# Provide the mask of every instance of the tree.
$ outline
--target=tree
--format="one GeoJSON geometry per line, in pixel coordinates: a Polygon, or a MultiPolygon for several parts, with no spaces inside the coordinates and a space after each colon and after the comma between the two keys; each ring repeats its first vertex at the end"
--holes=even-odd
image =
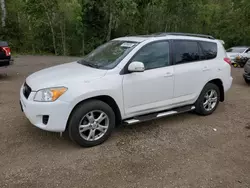
{"type": "Polygon", "coordinates": [[[175,0],[75,0],[20,0],[10,1],[0,0],[1,4],[1,21],[0,38],[8,41],[14,51],[22,53],[52,53],[56,55],[83,55],[89,52],[99,45],[116,37],[129,35],[148,34],[158,32],[186,32],[208,34],[225,41],[227,47],[234,45],[250,45],[250,0],[242,0],[238,1],[234,0],[175,0]]]}
{"type": "Polygon", "coordinates": [[[1,5],[2,17],[1,22],[2,20],[2,27],[3,29],[6,25],[6,20],[7,12],[5,4],[5,0],[1,0],[1,5]]]}

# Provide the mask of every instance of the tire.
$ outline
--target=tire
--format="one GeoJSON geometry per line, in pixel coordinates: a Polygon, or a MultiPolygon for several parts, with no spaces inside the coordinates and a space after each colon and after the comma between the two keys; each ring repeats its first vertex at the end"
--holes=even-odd
{"type": "Polygon", "coordinates": [[[209,83],[205,85],[205,86],[200,94],[200,95],[195,104],[195,111],[197,114],[205,116],[208,115],[212,114],[216,109],[219,103],[220,99],[220,91],[217,85],[216,85],[212,83],[209,83]],[[216,93],[211,98],[210,103],[207,97],[211,95],[211,92],[209,91],[212,91],[216,93]],[[215,96],[217,96],[216,101],[215,100],[215,96]],[[207,105],[204,104],[207,102],[207,105]],[[211,109],[209,108],[210,106],[211,108],[211,109]]]}
{"type": "Polygon", "coordinates": [[[69,121],[68,128],[69,138],[70,136],[71,140],[83,147],[90,147],[98,145],[102,143],[107,140],[110,136],[115,126],[115,116],[114,112],[111,107],[107,104],[101,101],[97,100],[91,100],[84,102],[77,106],[72,113],[69,121]],[[100,119],[98,122],[98,117],[100,119]]]}
{"type": "Polygon", "coordinates": [[[244,77],[245,82],[249,85],[250,85],[250,80],[248,80],[245,78],[244,77]]]}

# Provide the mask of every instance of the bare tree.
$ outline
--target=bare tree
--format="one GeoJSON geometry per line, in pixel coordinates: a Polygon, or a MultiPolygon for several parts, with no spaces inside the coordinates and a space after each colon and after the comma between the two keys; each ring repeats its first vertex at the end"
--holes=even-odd
{"type": "Polygon", "coordinates": [[[5,4],[5,0],[1,0],[1,4],[2,16],[2,20],[1,18],[2,23],[2,27],[5,27],[6,25],[6,19],[7,13],[5,4]]]}

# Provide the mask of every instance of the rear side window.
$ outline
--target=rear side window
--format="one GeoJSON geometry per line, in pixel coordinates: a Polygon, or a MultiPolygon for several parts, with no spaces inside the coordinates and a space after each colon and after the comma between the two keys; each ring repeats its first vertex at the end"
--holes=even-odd
{"type": "Polygon", "coordinates": [[[175,53],[174,58],[175,56],[175,64],[179,64],[191,62],[196,61],[200,59],[199,53],[199,49],[198,42],[194,41],[182,40],[176,40],[175,42],[174,40],[174,45],[175,53]]]}
{"type": "Polygon", "coordinates": [[[198,43],[202,46],[201,47],[202,50],[200,55],[201,60],[207,60],[216,58],[217,54],[217,44],[212,42],[207,42],[201,41],[198,43]]]}

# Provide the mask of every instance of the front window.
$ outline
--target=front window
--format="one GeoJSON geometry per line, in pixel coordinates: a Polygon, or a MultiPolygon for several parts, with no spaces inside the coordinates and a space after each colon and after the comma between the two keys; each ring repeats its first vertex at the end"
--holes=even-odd
{"type": "Polygon", "coordinates": [[[227,52],[238,53],[242,53],[247,49],[245,48],[231,48],[227,50],[227,52]]]}
{"type": "Polygon", "coordinates": [[[113,40],[102,45],[83,58],[83,59],[78,61],[78,63],[88,66],[100,69],[110,69],[114,68],[117,64],[119,64],[122,59],[139,43],[128,41],[119,41],[113,40]]]}
{"type": "Polygon", "coordinates": [[[145,46],[135,55],[131,61],[131,62],[136,61],[142,62],[144,65],[146,70],[164,67],[167,66],[169,66],[170,63],[169,58],[169,42],[167,41],[161,41],[157,42],[151,43],[145,46]]]}

